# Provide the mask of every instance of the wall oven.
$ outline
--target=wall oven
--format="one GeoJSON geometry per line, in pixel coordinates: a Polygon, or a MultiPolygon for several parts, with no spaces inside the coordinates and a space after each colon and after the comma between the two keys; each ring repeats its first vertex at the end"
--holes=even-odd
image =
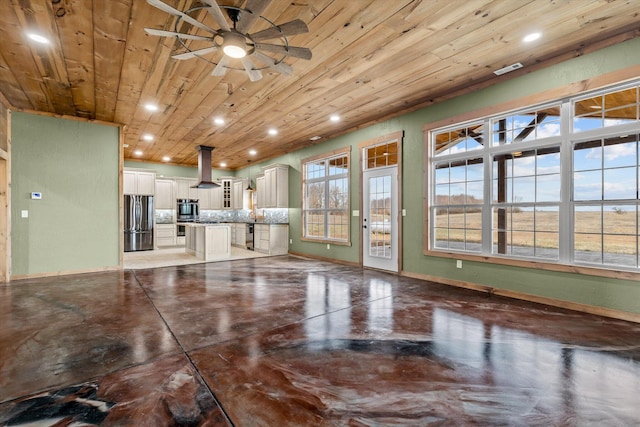
{"type": "Polygon", "coordinates": [[[177,222],[188,222],[197,221],[199,212],[198,205],[198,199],[177,199],[177,222]]]}

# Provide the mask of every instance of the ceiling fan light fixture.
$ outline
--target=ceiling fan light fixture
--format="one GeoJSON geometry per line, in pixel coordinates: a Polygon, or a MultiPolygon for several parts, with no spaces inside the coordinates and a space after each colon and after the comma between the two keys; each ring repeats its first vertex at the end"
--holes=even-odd
{"type": "Polygon", "coordinates": [[[239,59],[245,57],[247,53],[246,50],[246,44],[244,36],[238,33],[231,32],[224,34],[223,51],[228,57],[239,59]]]}

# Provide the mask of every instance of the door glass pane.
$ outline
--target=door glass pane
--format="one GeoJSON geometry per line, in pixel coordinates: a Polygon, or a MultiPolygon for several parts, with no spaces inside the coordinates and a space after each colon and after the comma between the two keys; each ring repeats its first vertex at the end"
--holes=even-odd
{"type": "Polygon", "coordinates": [[[391,259],[391,175],[369,178],[369,197],[370,209],[369,238],[369,256],[390,259],[391,259]]]}

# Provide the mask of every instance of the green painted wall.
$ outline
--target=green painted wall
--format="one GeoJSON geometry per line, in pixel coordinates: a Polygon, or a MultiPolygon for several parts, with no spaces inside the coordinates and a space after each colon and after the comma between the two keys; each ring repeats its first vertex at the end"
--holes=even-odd
{"type": "MultiPolygon", "coordinates": [[[[293,252],[353,262],[359,261],[358,218],[352,218],[351,230],[352,247],[333,246],[328,251],[326,245],[301,241],[301,200],[300,161],[304,158],[347,146],[352,146],[351,193],[351,210],[358,210],[359,172],[359,153],[357,147],[361,142],[397,131],[404,131],[403,150],[403,200],[407,215],[404,219],[403,250],[403,269],[407,272],[422,274],[463,281],[562,300],[636,313],[640,313],[640,283],[599,277],[504,266],[478,262],[464,262],[464,269],[455,269],[455,260],[422,255],[423,213],[423,162],[424,156],[422,128],[425,124],[580,81],[640,63],[640,37],[500,84],[411,113],[269,161],[268,163],[290,164],[290,235],[294,240],[289,249],[293,252]]],[[[246,171],[238,171],[237,175],[246,176],[246,171]]]]}
{"type": "Polygon", "coordinates": [[[117,127],[23,113],[13,112],[11,120],[12,145],[11,150],[12,175],[11,206],[12,223],[11,232],[12,258],[12,276],[42,273],[84,271],[119,266],[119,226],[118,159],[119,131],[117,127]],[[43,193],[42,200],[30,200],[30,194],[37,191],[43,193]],[[20,217],[23,210],[28,210],[28,218],[20,217]]]}

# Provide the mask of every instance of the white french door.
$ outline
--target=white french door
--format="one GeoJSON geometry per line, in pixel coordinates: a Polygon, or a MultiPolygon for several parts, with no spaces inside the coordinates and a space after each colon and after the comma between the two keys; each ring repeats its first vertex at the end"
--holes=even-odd
{"type": "Polygon", "coordinates": [[[373,268],[398,272],[398,204],[397,200],[398,194],[398,166],[388,166],[363,171],[363,209],[362,216],[363,238],[363,266],[373,268]]]}

